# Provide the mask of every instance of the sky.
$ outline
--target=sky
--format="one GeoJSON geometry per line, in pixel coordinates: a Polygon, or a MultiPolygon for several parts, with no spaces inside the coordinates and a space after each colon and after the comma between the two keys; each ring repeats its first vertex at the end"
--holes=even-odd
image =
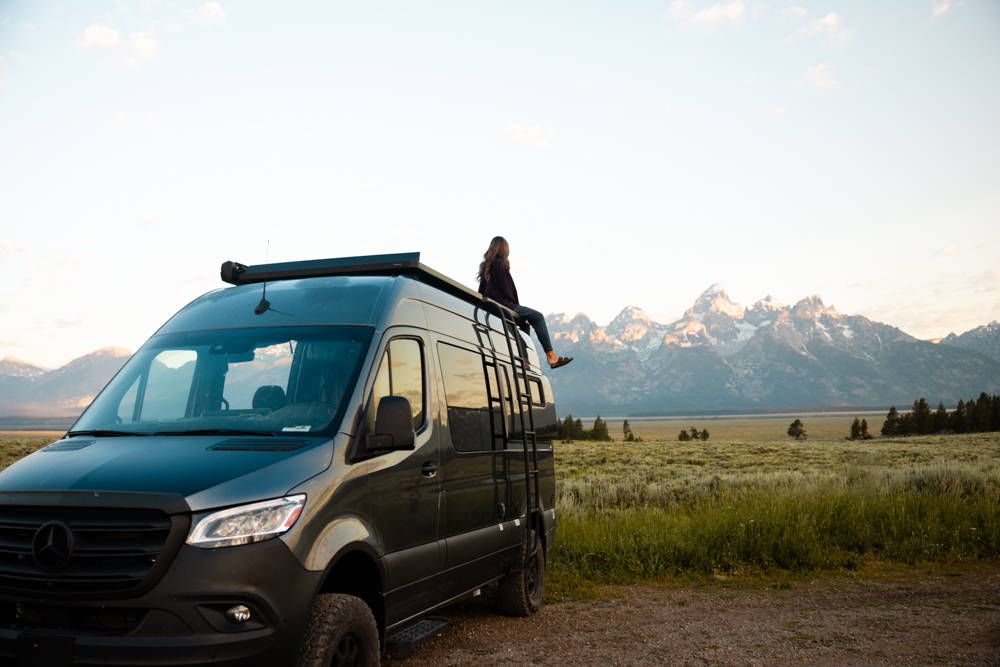
{"type": "Polygon", "coordinates": [[[1000,3],[995,0],[802,1],[414,2],[96,0],[84,3],[0,0],[0,353],[54,368],[104,345],[135,349],[171,315],[201,293],[221,287],[219,265],[228,258],[245,263],[417,251],[426,264],[469,285],[492,235],[506,236],[521,301],[543,312],[584,312],[603,325],[630,303],[661,321],[672,322],[711,284],[722,281],[735,301],[748,304],[768,294],[788,304],[815,293],[844,313],[865,315],[926,339],[961,332],[1000,318],[1000,3]]]}

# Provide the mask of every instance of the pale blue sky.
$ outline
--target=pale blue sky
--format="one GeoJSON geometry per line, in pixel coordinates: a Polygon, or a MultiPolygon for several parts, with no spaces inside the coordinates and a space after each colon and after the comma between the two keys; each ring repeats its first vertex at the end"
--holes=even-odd
{"type": "Polygon", "coordinates": [[[769,293],[786,302],[817,292],[843,312],[864,314],[926,338],[961,331],[1000,317],[1000,4],[993,0],[946,0],[786,2],[725,1],[424,3],[94,1],[77,3],[0,0],[0,354],[54,366],[106,344],[135,348],[186,301],[217,285],[220,261],[261,262],[269,238],[271,260],[419,250],[428,264],[468,283],[490,237],[499,232],[511,240],[513,272],[524,302],[546,312],[585,312],[602,324],[632,302],[665,322],[677,318],[710,283],[724,281],[734,299],[747,304],[769,293]]]}

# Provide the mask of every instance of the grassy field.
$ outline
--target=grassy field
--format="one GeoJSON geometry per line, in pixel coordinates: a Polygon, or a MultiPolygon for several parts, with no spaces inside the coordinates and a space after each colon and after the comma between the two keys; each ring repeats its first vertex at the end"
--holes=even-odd
{"type": "MultiPolygon", "coordinates": [[[[960,561],[1000,557],[1000,433],[848,441],[841,438],[794,441],[784,435],[761,439],[758,419],[745,419],[747,438],[683,442],[664,440],[635,443],[556,443],[559,536],[549,562],[550,593],[555,597],[585,595],[597,584],[631,583],[676,575],[713,576],[854,569],[872,561],[908,563],[960,561]]],[[[54,439],[56,434],[6,434],[0,434],[0,468],[54,439]]],[[[692,423],[715,433],[723,429],[692,423]]]]}
{"type": "Polygon", "coordinates": [[[1000,433],[867,440],[783,440],[770,442],[713,440],[707,442],[569,443],[557,444],[559,540],[551,555],[550,570],[555,593],[571,594],[597,583],[625,583],[687,573],[729,576],[778,570],[803,571],[857,567],[872,559],[907,563],[987,558],[1000,556],[1000,433]]]}

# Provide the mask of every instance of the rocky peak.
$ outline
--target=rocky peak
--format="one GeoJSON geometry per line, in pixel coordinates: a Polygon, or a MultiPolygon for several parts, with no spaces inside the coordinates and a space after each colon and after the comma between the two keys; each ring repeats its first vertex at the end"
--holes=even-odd
{"type": "Polygon", "coordinates": [[[735,319],[741,319],[744,315],[745,311],[744,307],[732,302],[723,284],[715,283],[701,294],[690,309],[685,313],[685,317],[691,317],[701,320],[705,315],[723,314],[735,319]]]}
{"type": "Polygon", "coordinates": [[[627,343],[632,343],[644,338],[658,326],[645,311],[633,304],[624,308],[605,329],[607,334],[627,343]]]}
{"type": "Polygon", "coordinates": [[[987,324],[970,330],[958,335],[951,333],[941,341],[941,344],[963,348],[981,353],[1000,361],[1000,322],[995,320],[987,324]]]}
{"type": "Polygon", "coordinates": [[[761,299],[760,299],[753,304],[750,309],[757,311],[778,311],[786,309],[786,305],[774,299],[771,295],[768,295],[761,299]]]}
{"type": "Polygon", "coordinates": [[[767,295],[766,297],[755,302],[746,312],[744,317],[745,321],[755,326],[759,326],[773,322],[781,314],[787,312],[788,309],[786,305],[774,299],[771,295],[767,295]]]}
{"type": "Polygon", "coordinates": [[[571,318],[565,312],[554,315],[550,315],[546,319],[554,339],[560,340],[566,340],[577,343],[584,339],[594,330],[599,327],[583,313],[578,313],[571,318]]]}
{"type": "Polygon", "coordinates": [[[627,323],[637,321],[649,324],[652,320],[645,311],[639,307],[634,305],[628,305],[616,316],[608,326],[609,330],[617,323],[627,323]]]}
{"type": "Polygon", "coordinates": [[[792,309],[792,315],[798,319],[816,319],[822,316],[841,317],[842,315],[832,306],[826,306],[819,295],[815,294],[806,297],[795,304],[792,309]]]}
{"type": "Polygon", "coordinates": [[[0,360],[0,375],[33,379],[45,374],[49,370],[44,368],[11,356],[7,356],[0,360]]]}

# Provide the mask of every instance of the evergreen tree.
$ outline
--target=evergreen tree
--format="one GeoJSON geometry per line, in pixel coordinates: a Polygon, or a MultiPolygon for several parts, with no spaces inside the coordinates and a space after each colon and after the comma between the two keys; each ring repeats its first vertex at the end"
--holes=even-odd
{"type": "Polygon", "coordinates": [[[795,419],[788,428],[787,433],[790,437],[793,437],[797,440],[803,440],[807,438],[807,434],[803,424],[800,419],[795,419]]]}
{"type": "Polygon", "coordinates": [[[567,415],[559,424],[558,429],[558,437],[565,441],[570,441],[572,434],[572,430],[573,424],[571,415],[567,415]]]}
{"type": "Polygon", "coordinates": [[[948,414],[942,402],[939,405],[933,416],[932,425],[932,432],[937,433],[944,432],[948,427],[948,414]]]}
{"type": "Polygon", "coordinates": [[[573,423],[573,435],[574,439],[587,439],[587,434],[583,426],[581,418],[577,418],[573,423]]]}
{"type": "Polygon", "coordinates": [[[949,430],[955,433],[961,433],[965,432],[965,403],[960,399],[954,411],[949,416],[949,430]]]}
{"type": "Polygon", "coordinates": [[[700,438],[700,433],[696,427],[692,426],[689,431],[690,437],[692,440],[696,440],[700,438]]]}
{"type": "Polygon", "coordinates": [[[912,411],[900,416],[898,426],[898,435],[903,436],[911,435],[915,433],[915,422],[912,411]]]}
{"type": "Polygon", "coordinates": [[[881,435],[891,437],[899,434],[899,416],[896,409],[893,405],[888,412],[881,429],[881,435]]]}
{"type": "Polygon", "coordinates": [[[634,434],[631,429],[630,425],[627,419],[623,423],[623,437],[624,441],[629,442],[634,442],[635,438],[634,434]]]}
{"type": "Polygon", "coordinates": [[[598,441],[611,441],[611,437],[606,423],[598,415],[591,430],[591,439],[598,441]]]}
{"type": "Polygon", "coordinates": [[[678,440],[681,441],[690,441],[691,438],[687,430],[681,429],[679,433],[678,440]]]}
{"type": "Polygon", "coordinates": [[[924,398],[914,401],[912,414],[913,424],[913,432],[917,434],[927,434],[931,432],[932,422],[932,415],[929,406],[924,398]]]}
{"type": "Polygon", "coordinates": [[[965,432],[975,432],[976,422],[976,413],[975,409],[976,405],[976,401],[973,397],[966,402],[965,419],[965,432]]]}
{"type": "Polygon", "coordinates": [[[700,436],[701,440],[706,441],[709,439],[709,433],[707,429],[703,429],[700,436]]]}
{"type": "Polygon", "coordinates": [[[856,440],[861,438],[861,426],[859,418],[855,417],[851,425],[850,429],[850,433],[849,440],[856,440]]]}
{"type": "Polygon", "coordinates": [[[873,436],[869,432],[867,420],[862,418],[860,428],[860,435],[863,440],[873,439],[873,436]]]}
{"type": "Polygon", "coordinates": [[[973,418],[974,428],[976,432],[986,432],[991,430],[992,414],[992,401],[989,395],[984,392],[982,392],[976,402],[973,411],[973,418]]]}
{"type": "Polygon", "coordinates": [[[993,395],[991,401],[992,406],[991,417],[991,431],[1000,431],[1000,395],[993,395]]]}

